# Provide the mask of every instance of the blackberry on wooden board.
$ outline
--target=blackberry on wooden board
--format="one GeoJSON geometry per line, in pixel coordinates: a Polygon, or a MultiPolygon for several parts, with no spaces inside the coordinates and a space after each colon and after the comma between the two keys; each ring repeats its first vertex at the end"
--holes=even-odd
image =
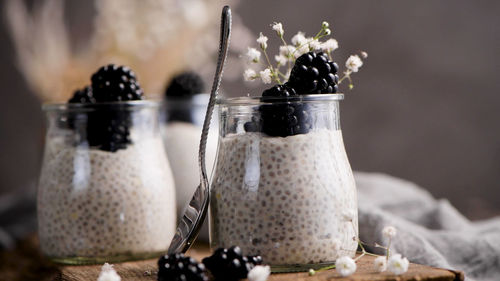
{"type": "Polygon", "coordinates": [[[209,279],[205,267],[203,263],[199,263],[195,260],[193,258],[184,256],[181,252],[177,254],[173,254],[162,256],[158,261],[158,281],[208,281],[209,279]]]}
{"type": "Polygon", "coordinates": [[[227,249],[223,248],[219,248],[209,257],[204,258],[202,262],[203,262],[208,270],[209,270],[216,280],[229,281],[233,281],[243,279],[247,277],[249,271],[254,267],[262,263],[262,258],[259,256],[244,256],[238,246],[233,246],[227,249]]]}

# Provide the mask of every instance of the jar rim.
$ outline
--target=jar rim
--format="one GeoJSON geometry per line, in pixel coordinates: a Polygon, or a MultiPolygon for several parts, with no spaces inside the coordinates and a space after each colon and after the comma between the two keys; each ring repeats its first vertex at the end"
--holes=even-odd
{"type": "Polygon", "coordinates": [[[244,105],[252,105],[267,104],[270,102],[275,102],[279,103],[284,102],[316,102],[335,101],[344,100],[344,94],[340,93],[336,93],[334,94],[319,94],[301,95],[290,97],[263,97],[259,96],[255,97],[245,97],[223,98],[217,98],[216,103],[219,105],[235,105],[239,106],[244,105]]]}
{"type": "Polygon", "coordinates": [[[42,110],[47,112],[52,111],[86,111],[105,108],[112,109],[126,109],[131,110],[145,108],[157,108],[161,106],[161,101],[157,100],[134,100],[132,101],[119,101],[111,102],[89,103],[46,103],[42,104],[42,110]]]}
{"type": "Polygon", "coordinates": [[[199,93],[193,95],[187,96],[175,97],[171,97],[165,96],[162,101],[162,103],[166,106],[170,107],[185,106],[187,105],[192,106],[202,106],[206,107],[209,101],[210,95],[209,93],[199,93]]]}

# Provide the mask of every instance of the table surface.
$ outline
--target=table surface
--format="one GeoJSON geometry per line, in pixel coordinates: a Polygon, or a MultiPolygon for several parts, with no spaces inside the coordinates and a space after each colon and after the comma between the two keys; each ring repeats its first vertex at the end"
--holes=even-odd
{"type": "MultiPolygon", "coordinates": [[[[0,252],[0,281],[54,280],[74,281],[97,280],[102,265],[72,266],[61,266],[54,264],[42,256],[38,249],[38,242],[35,235],[19,244],[16,249],[0,252]]],[[[268,281],[301,280],[315,281],[330,280],[377,281],[396,280],[400,281],[413,280],[422,280],[445,281],[463,280],[464,276],[462,272],[430,267],[417,264],[410,264],[409,271],[399,277],[387,272],[377,274],[373,269],[373,257],[365,256],[357,262],[358,269],[355,274],[343,278],[334,270],[330,270],[319,272],[312,276],[307,273],[272,274],[268,281]]],[[[156,259],[141,261],[120,263],[113,266],[124,281],[135,280],[157,280],[156,274],[157,268],[156,259]]],[[[187,253],[199,261],[210,253],[207,245],[197,244],[187,253]]]]}

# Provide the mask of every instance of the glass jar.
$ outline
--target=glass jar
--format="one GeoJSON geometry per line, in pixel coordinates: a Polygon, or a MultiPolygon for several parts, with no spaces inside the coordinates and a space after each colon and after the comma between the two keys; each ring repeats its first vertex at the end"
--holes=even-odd
{"type": "MultiPolygon", "coordinates": [[[[196,94],[191,96],[171,97],[166,97],[164,101],[162,113],[162,126],[164,143],[170,162],[174,178],[176,190],[177,213],[179,219],[194,193],[199,183],[200,177],[198,174],[198,153],[201,133],[209,99],[209,94],[196,94]]],[[[208,171],[210,175],[214,162],[217,149],[217,122],[212,122],[211,128],[215,128],[209,132],[206,151],[206,164],[209,169],[208,171]]],[[[205,222],[199,234],[199,238],[204,241],[208,242],[209,238],[208,231],[208,223],[205,222]]]]}
{"type": "Polygon", "coordinates": [[[85,264],[122,261],[157,257],[166,251],[175,231],[176,219],[174,182],[164,148],[159,127],[159,103],[148,101],[131,101],[94,104],[48,104],[43,106],[47,119],[46,141],[37,197],[39,239],[42,252],[54,261],[69,264],[85,264]]]}
{"type": "Polygon", "coordinates": [[[323,94],[283,98],[239,98],[219,100],[219,144],[216,164],[210,192],[210,219],[211,249],[239,245],[245,255],[262,255],[265,264],[271,264],[273,272],[304,271],[334,263],[342,255],[354,256],[358,244],[353,238],[358,234],[357,215],[357,194],[353,176],[344,147],[339,119],[339,101],[343,99],[343,94],[323,94]]]}

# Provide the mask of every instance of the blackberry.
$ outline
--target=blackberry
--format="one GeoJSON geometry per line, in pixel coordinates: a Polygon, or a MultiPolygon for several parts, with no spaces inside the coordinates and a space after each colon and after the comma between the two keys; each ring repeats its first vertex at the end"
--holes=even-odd
{"type": "Polygon", "coordinates": [[[198,262],[192,258],[184,256],[181,252],[178,254],[174,254],[162,256],[158,261],[158,266],[159,270],[158,275],[158,281],[208,281],[209,279],[204,264],[198,262]]]}
{"type": "MultiPolygon", "coordinates": [[[[70,114],[68,118],[68,127],[74,130],[84,130],[79,133],[86,136],[80,139],[88,141],[88,145],[106,151],[114,152],[120,149],[125,149],[127,145],[131,143],[129,126],[131,126],[132,120],[129,112],[118,110],[111,105],[101,105],[98,109],[84,113],[80,112],[70,114]]],[[[76,91],[68,103],[98,104],[100,103],[133,100],[141,100],[143,97],[143,92],[136,80],[135,73],[125,66],[116,66],[111,64],[101,67],[98,71],[92,75],[92,85],[80,90],[76,91]]]]}
{"type": "MultiPolygon", "coordinates": [[[[184,72],[174,77],[169,84],[165,92],[166,97],[168,98],[167,102],[173,100],[181,100],[184,102],[189,101],[194,95],[202,93],[205,91],[205,85],[201,77],[197,74],[193,72],[184,72]]],[[[184,106],[168,106],[168,109],[166,113],[167,121],[178,121],[190,123],[195,123],[194,117],[192,113],[192,108],[184,106]]]]}
{"type": "Polygon", "coordinates": [[[202,261],[214,277],[216,280],[229,281],[238,280],[246,278],[250,270],[257,265],[262,264],[262,258],[259,256],[243,256],[241,250],[238,246],[233,246],[227,249],[222,248],[217,249],[212,256],[204,258],[202,261]]]}
{"type": "Polygon", "coordinates": [[[189,97],[193,95],[203,93],[205,90],[205,85],[201,77],[197,74],[193,72],[184,72],[174,77],[169,84],[164,94],[168,97],[189,97]]]}
{"type": "Polygon", "coordinates": [[[108,110],[100,110],[88,113],[87,138],[90,146],[99,148],[99,149],[104,151],[115,152],[120,149],[125,149],[127,145],[132,143],[130,136],[130,132],[129,128],[131,124],[131,115],[127,112],[121,112],[110,109],[108,110]]]}
{"type": "Polygon", "coordinates": [[[136,79],[135,73],[127,66],[117,66],[113,64],[109,64],[100,68],[97,72],[93,74],[91,78],[93,94],[97,102],[129,101],[130,100],[139,100],[143,99],[143,91],[136,79]]]}
{"type": "MultiPolygon", "coordinates": [[[[68,112],[65,118],[60,118],[58,121],[58,126],[61,128],[68,128],[74,130],[76,130],[86,124],[88,118],[86,113],[82,113],[68,112]]],[[[73,95],[68,101],[68,103],[77,104],[92,104],[97,102],[93,96],[92,89],[88,86],[84,88],[76,90],[73,95]]]]}
{"type": "Polygon", "coordinates": [[[262,94],[263,97],[286,97],[295,96],[297,95],[295,89],[292,87],[287,83],[284,83],[286,84],[273,86],[272,88],[265,90],[262,94]]]}
{"type": "Polygon", "coordinates": [[[75,91],[73,95],[69,100],[68,103],[96,103],[96,101],[94,97],[93,96],[92,88],[88,86],[80,90],[75,91]]]}
{"type": "Polygon", "coordinates": [[[254,265],[254,266],[259,265],[261,265],[263,262],[263,260],[261,256],[260,255],[256,255],[254,256],[247,256],[248,261],[254,265]]]}
{"type": "Polygon", "coordinates": [[[300,94],[311,94],[332,93],[336,93],[338,90],[338,68],[337,64],[329,60],[327,55],[322,52],[317,53],[309,52],[308,53],[301,55],[296,61],[292,69],[288,83],[300,94]]]}
{"type": "Polygon", "coordinates": [[[293,102],[282,101],[259,106],[260,118],[260,125],[261,131],[269,136],[276,136],[283,137],[308,133],[311,127],[309,115],[309,105],[301,102],[293,102]]]}
{"type": "Polygon", "coordinates": [[[299,134],[303,134],[309,132],[311,126],[308,113],[309,105],[305,103],[296,102],[292,102],[293,98],[298,96],[295,89],[288,83],[281,85],[277,85],[264,91],[262,95],[261,101],[268,104],[260,105],[258,109],[259,111],[260,119],[254,119],[250,122],[248,122],[243,126],[247,132],[253,132],[260,131],[270,136],[275,136],[284,137],[299,134]],[[272,97],[286,98],[278,101],[273,101],[272,97]]]}
{"type": "Polygon", "coordinates": [[[292,69],[288,82],[282,85],[277,85],[264,91],[262,95],[261,101],[268,104],[264,104],[259,107],[260,119],[247,122],[244,127],[247,132],[253,132],[260,131],[270,136],[278,136],[283,137],[308,133],[311,128],[312,120],[309,114],[310,110],[310,105],[304,102],[297,101],[293,102],[294,98],[301,95],[310,94],[335,93],[338,91],[338,67],[336,63],[328,60],[328,56],[322,52],[317,53],[309,52],[300,56],[296,61],[292,69]],[[267,97],[278,97],[285,98],[275,102],[267,97]]]}

